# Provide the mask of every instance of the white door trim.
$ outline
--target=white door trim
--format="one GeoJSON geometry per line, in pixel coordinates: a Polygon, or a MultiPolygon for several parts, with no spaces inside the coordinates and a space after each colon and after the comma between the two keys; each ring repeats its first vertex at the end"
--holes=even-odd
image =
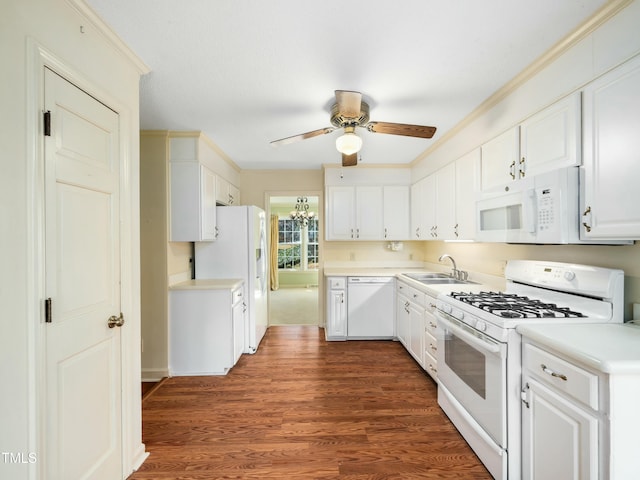
{"type": "MultiPolygon", "coordinates": [[[[44,68],[48,67],[118,113],[120,118],[120,154],[121,161],[120,180],[121,258],[121,308],[127,322],[121,333],[122,371],[122,479],[140,466],[147,456],[142,439],[140,380],[140,325],[139,248],[138,163],[133,155],[132,145],[139,145],[131,139],[133,122],[131,111],[110,93],[98,87],[80,71],[70,66],[32,38],[27,38],[26,107],[26,184],[27,225],[26,240],[29,247],[27,254],[27,354],[30,367],[28,380],[29,396],[29,450],[36,453],[38,459],[45,458],[43,427],[46,414],[44,391],[45,381],[43,303],[45,290],[44,257],[44,146],[42,112],[44,101],[44,68]]],[[[28,465],[30,479],[44,480],[42,468],[36,462],[28,465]]]]}

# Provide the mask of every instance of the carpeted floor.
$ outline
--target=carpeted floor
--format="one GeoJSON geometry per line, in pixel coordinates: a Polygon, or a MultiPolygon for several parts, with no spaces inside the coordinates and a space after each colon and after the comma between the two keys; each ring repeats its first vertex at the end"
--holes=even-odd
{"type": "Polygon", "coordinates": [[[278,290],[270,292],[270,300],[269,325],[318,325],[319,319],[318,287],[311,287],[309,288],[281,288],[278,290]]]}

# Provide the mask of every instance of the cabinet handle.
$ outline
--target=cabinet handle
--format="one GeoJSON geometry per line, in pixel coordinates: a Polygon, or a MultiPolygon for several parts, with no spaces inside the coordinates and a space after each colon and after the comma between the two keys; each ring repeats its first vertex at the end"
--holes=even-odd
{"type": "Polygon", "coordinates": [[[416,237],[419,238],[420,238],[419,227],[417,227],[416,230],[416,237]]]}
{"type": "Polygon", "coordinates": [[[215,226],[214,229],[214,238],[216,238],[217,239],[219,235],[219,230],[218,226],[215,226]]]}
{"type": "Polygon", "coordinates": [[[543,372],[553,377],[559,378],[560,379],[564,381],[568,381],[566,375],[559,373],[556,372],[550,369],[545,365],[541,363],[541,368],[543,372]]]}
{"type": "Polygon", "coordinates": [[[430,321],[429,324],[432,329],[436,329],[437,328],[437,324],[434,323],[430,321]]]}
{"type": "Polygon", "coordinates": [[[520,165],[519,170],[520,178],[524,178],[525,176],[525,157],[522,157],[519,163],[520,165]]]}
{"type": "Polygon", "coordinates": [[[513,161],[509,166],[509,173],[512,179],[515,179],[515,161],[513,161]]]}
{"type": "Polygon", "coordinates": [[[356,231],[356,238],[360,239],[359,238],[359,228],[357,228],[356,231]]]}
{"type": "Polygon", "coordinates": [[[388,235],[388,229],[386,228],[384,228],[384,238],[386,239],[388,235]]]}
{"type": "Polygon", "coordinates": [[[590,226],[591,220],[591,207],[589,206],[588,205],[582,216],[583,221],[582,225],[584,226],[587,233],[591,231],[591,224],[590,226]]]}
{"type": "Polygon", "coordinates": [[[454,234],[457,239],[459,235],[458,230],[459,227],[457,223],[454,227],[454,234]]]}
{"type": "Polygon", "coordinates": [[[429,370],[430,370],[435,373],[437,374],[437,369],[430,363],[428,366],[429,370]]]}
{"type": "Polygon", "coordinates": [[[430,343],[429,348],[430,346],[430,348],[433,352],[437,352],[437,347],[430,343]]]}
{"type": "Polygon", "coordinates": [[[351,229],[351,237],[353,240],[354,236],[354,231],[355,230],[351,229]]]}
{"type": "Polygon", "coordinates": [[[344,303],[344,293],[341,293],[341,303],[344,303]]]}

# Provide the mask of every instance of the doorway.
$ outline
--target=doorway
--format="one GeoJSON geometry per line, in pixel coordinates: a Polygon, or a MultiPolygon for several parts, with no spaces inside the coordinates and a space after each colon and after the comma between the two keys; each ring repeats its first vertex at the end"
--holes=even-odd
{"type": "Polygon", "coordinates": [[[270,235],[269,245],[271,262],[270,268],[269,309],[269,325],[320,325],[320,315],[318,286],[319,274],[319,205],[320,195],[302,193],[298,194],[269,195],[270,235]]]}

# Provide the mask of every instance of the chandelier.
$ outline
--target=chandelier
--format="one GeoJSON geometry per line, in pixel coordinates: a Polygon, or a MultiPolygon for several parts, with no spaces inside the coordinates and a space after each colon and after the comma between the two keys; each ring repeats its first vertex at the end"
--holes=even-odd
{"type": "Polygon", "coordinates": [[[295,209],[290,212],[290,218],[295,221],[298,225],[307,226],[309,222],[315,215],[315,213],[309,210],[310,207],[307,200],[307,197],[297,197],[295,209]]]}

